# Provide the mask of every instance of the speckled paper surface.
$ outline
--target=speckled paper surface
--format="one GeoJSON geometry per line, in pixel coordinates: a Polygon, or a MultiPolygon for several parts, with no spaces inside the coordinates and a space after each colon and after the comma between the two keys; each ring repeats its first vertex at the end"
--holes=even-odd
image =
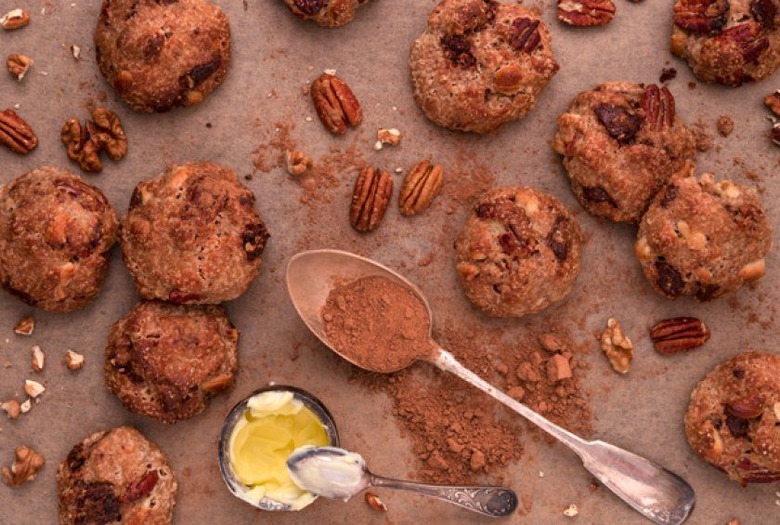
{"type": "MultiPolygon", "coordinates": [[[[225,84],[199,106],[151,115],[134,113],[119,101],[97,72],[91,35],[99,12],[99,2],[1,1],[0,12],[19,6],[32,12],[32,24],[16,32],[0,31],[0,56],[20,51],[37,61],[22,83],[0,73],[0,108],[15,107],[37,132],[41,147],[24,157],[0,148],[0,185],[43,164],[78,169],[66,157],[58,132],[68,117],[88,118],[87,104],[97,102],[119,113],[129,139],[129,154],[118,163],[107,161],[103,174],[83,177],[103,190],[120,214],[124,214],[134,185],[176,162],[207,159],[248,175],[272,237],[263,257],[263,272],[244,296],[226,306],[240,333],[241,366],[235,389],[200,416],[171,427],[127,412],[103,386],[103,350],[110,325],[138,300],[116,246],[102,295],[86,309],[64,315],[40,312],[0,293],[0,363],[0,400],[21,395],[25,377],[42,381],[47,389],[30,413],[15,422],[0,416],[0,463],[10,466],[15,446],[25,443],[39,450],[48,461],[37,480],[14,491],[0,484],[0,524],[56,523],[55,471],[71,447],[92,432],[123,424],[136,425],[167,454],[179,480],[176,524],[291,523],[475,523],[486,520],[451,506],[402,493],[380,492],[390,511],[379,515],[362,501],[319,501],[298,514],[262,514],[228,494],[216,465],[216,441],[223,419],[233,404],[269,381],[300,386],[318,395],[335,415],[344,445],[362,453],[376,473],[406,477],[419,465],[390,411],[390,399],[350,381],[352,368],[316,342],[296,315],[286,293],[283,270],[289,257],[302,249],[329,247],[351,250],[376,259],[406,274],[428,295],[436,316],[435,333],[448,323],[477,322],[487,334],[500,331],[508,338],[534,337],[529,327],[551,322],[566,326],[574,339],[592,344],[586,381],[595,415],[593,436],[618,444],[667,466],[689,480],[699,496],[691,524],[724,524],[735,516],[747,525],[780,523],[779,485],[741,487],[692,455],[682,432],[682,419],[692,387],[714,364],[747,347],[777,352],[776,305],[780,296],[777,244],[767,259],[767,276],[752,288],[707,304],[662,299],[651,290],[632,255],[634,228],[596,221],[578,206],[551,146],[556,119],[576,93],[608,80],[657,81],[663,67],[676,67],[679,76],[669,83],[681,115],[690,123],[700,122],[714,137],[714,148],[698,156],[701,168],[761,189],[769,218],[779,230],[778,150],[768,141],[763,96],[775,89],[778,76],[736,89],[696,84],[685,64],[669,55],[672,2],[617,2],[617,16],[607,27],[575,30],[557,23],[553,2],[538,5],[550,28],[560,69],[542,95],[536,108],[525,118],[484,137],[445,131],[428,122],[413,102],[406,64],[410,43],[424,28],[432,0],[373,0],[361,8],[355,20],[343,29],[327,30],[295,19],[280,0],[221,1],[233,32],[233,62],[225,84]],[[488,320],[468,304],[456,282],[451,245],[467,213],[468,194],[493,176],[493,185],[522,183],[552,193],[574,211],[586,235],[582,274],[567,302],[527,320],[488,320]],[[355,173],[343,156],[394,169],[430,156],[454,176],[445,182],[445,191],[425,216],[408,220],[392,209],[374,234],[357,235],[347,223],[348,200],[355,173]],[[320,125],[304,89],[323,69],[336,68],[362,102],[365,118],[359,129],[337,139],[320,125]],[[661,358],[652,349],[646,331],[656,320],[677,315],[696,315],[712,326],[712,338],[703,349],[688,355],[661,358]],[[317,187],[301,187],[279,166],[266,173],[255,169],[273,165],[281,143],[293,143],[316,161],[332,163],[334,175],[317,187]],[[622,378],[610,371],[592,336],[615,314],[636,346],[634,368],[622,378]],[[403,132],[402,145],[375,152],[375,129],[394,126],[403,132]],[[68,347],[86,355],[85,369],[71,374],[61,362],[68,347]],[[37,320],[35,334],[28,338],[13,334],[15,321],[32,313],[37,320]],[[39,344],[49,359],[41,375],[30,370],[30,346],[39,344]],[[717,136],[714,123],[721,114],[732,117],[736,130],[726,139],[717,136]],[[81,61],[71,57],[70,45],[81,46],[81,61]],[[433,254],[429,265],[417,263],[433,254]]],[[[565,447],[547,444],[537,432],[527,431],[523,460],[506,468],[505,479],[521,498],[521,509],[505,523],[647,523],[603,487],[591,491],[591,477],[565,447]],[[580,508],[577,518],[566,518],[561,512],[573,502],[580,508]]]]}

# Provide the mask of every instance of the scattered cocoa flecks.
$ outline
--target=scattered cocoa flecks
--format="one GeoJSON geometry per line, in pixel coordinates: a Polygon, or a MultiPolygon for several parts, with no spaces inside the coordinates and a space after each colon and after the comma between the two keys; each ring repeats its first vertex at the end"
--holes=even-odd
{"type": "Polygon", "coordinates": [[[725,115],[721,115],[717,120],[716,124],[718,133],[723,137],[727,137],[733,132],[734,128],[734,122],[729,116],[725,115]]]}
{"type": "Polygon", "coordinates": [[[253,164],[256,170],[264,173],[268,173],[274,169],[285,165],[286,159],[286,151],[295,149],[295,145],[290,136],[291,131],[294,126],[292,124],[283,122],[275,122],[271,129],[264,129],[262,133],[264,140],[253,152],[254,156],[253,164]]]}
{"type": "Polygon", "coordinates": [[[697,85],[695,82],[688,82],[687,87],[688,85],[689,90],[693,90],[696,89],[697,85]]]}
{"type": "Polygon", "coordinates": [[[668,82],[676,78],[677,74],[677,70],[672,67],[668,68],[663,68],[661,74],[659,78],[659,82],[664,83],[668,82]]]}
{"type": "Polygon", "coordinates": [[[423,267],[427,266],[433,262],[434,258],[434,253],[435,252],[431,251],[418,261],[418,266],[423,267]]]}
{"type": "Polygon", "coordinates": [[[332,201],[333,195],[327,190],[339,187],[345,174],[349,174],[350,178],[355,171],[359,171],[366,166],[362,152],[358,150],[356,144],[352,144],[344,151],[334,146],[327,155],[313,162],[314,166],[306,173],[295,179],[305,191],[300,199],[302,203],[317,201],[328,203],[332,201]]]}
{"type": "Polygon", "coordinates": [[[694,136],[697,151],[704,152],[710,151],[713,147],[714,143],[712,135],[709,132],[705,123],[703,123],[700,119],[689,127],[694,136]]]}

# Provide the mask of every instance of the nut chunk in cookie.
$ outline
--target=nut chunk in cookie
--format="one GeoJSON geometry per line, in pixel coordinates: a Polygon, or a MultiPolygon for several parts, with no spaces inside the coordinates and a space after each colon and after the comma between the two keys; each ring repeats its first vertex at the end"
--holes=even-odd
{"type": "Polygon", "coordinates": [[[491,190],[479,198],[468,217],[464,228],[455,243],[457,271],[467,296],[473,303],[488,315],[498,317],[518,317],[541,310],[562,299],[571,291],[580,269],[581,247],[582,241],[579,225],[564,206],[554,197],[528,187],[504,187],[491,190]]]}
{"type": "Polygon", "coordinates": [[[58,467],[56,478],[60,524],[67,525],[120,523],[166,525],[172,523],[177,485],[173,471],[164,455],[157,446],[132,427],[118,427],[107,431],[94,433],[72,448],[66,458],[58,467]]]}
{"type": "Polygon", "coordinates": [[[140,183],[134,190],[127,215],[123,218],[120,239],[124,260],[135,281],[138,294],[145,299],[158,299],[180,304],[216,304],[233,299],[243,294],[260,270],[261,258],[269,233],[255,208],[255,198],[251,190],[240,182],[232,170],[207,162],[196,162],[173,166],[165,173],[140,183]]]}
{"type": "Polygon", "coordinates": [[[27,303],[45,310],[65,312],[84,307],[98,295],[109,267],[109,251],[117,238],[118,220],[114,210],[102,192],[68,171],[45,166],[27,173],[0,187],[0,286],[27,303]]]}
{"type": "Polygon", "coordinates": [[[634,251],[648,280],[659,293],[672,299],[685,295],[692,296],[701,301],[706,301],[737,290],[745,283],[761,278],[765,272],[765,257],[771,246],[772,228],[764,212],[760,198],[755,190],[727,181],[715,182],[711,174],[705,174],[698,179],[692,176],[694,166],[690,164],[671,180],[668,186],[657,195],[640,223],[634,251]]]}
{"type": "Polygon", "coordinates": [[[780,0],[677,0],[673,9],[673,30],[670,43],[672,53],[686,60],[696,76],[705,82],[715,82],[736,87],[747,81],[761,80],[772,74],[780,65],[780,0]]]}
{"type": "Polygon", "coordinates": [[[427,29],[412,44],[409,62],[415,100],[427,117],[438,125],[455,130],[482,133],[490,132],[505,123],[522,117],[533,108],[539,94],[558,70],[558,65],[553,55],[549,32],[537,13],[514,3],[505,3],[492,0],[443,0],[429,15],[427,29]]]}
{"type": "Polygon", "coordinates": [[[692,392],[684,422],[687,440],[694,451],[703,459],[723,472],[730,478],[744,485],[748,483],[766,483],[780,481],[780,355],[750,351],[741,353],[720,364],[702,379],[692,392]]]}
{"type": "Polygon", "coordinates": [[[94,38],[97,63],[102,74],[131,108],[146,112],[165,112],[177,106],[187,106],[199,103],[224,81],[231,58],[231,47],[229,21],[219,7],[206,0],[104,0],[95,31],[94,38]]]}
{"type": "Polygon", "coordinates": [[[220,305],[173,305],[154,301],[140,303],[126,316],[113,325],[106,350],[106,384],[128,409],[136,413],[150,416],[167,423],[171,423],[192,417],[206,409],[211,398],[233,386],[238,363],[237,350],[238,334],[220,305]]]}
{"type": "Polygon", "coordinates": [[[600,85],[593,90],[580,93],[574,98],[567,112],[558,117],[558,127],[553,146],[554,151],[561,155],[575,195],[584,208],[593,215],[614,221],[637,223],[658,191],[695,155],[695,138],[676,112],[674,99],[668,88],[627,82],[614,82],[600,85]]]}
{"type": "Polygon", "coordinates": [[[289,7],[292,13],[303,20],[311,20],[323,27],[337,27],[345,25],[352,20],[358,7],[369,0],[283,0],[289,7]]]}

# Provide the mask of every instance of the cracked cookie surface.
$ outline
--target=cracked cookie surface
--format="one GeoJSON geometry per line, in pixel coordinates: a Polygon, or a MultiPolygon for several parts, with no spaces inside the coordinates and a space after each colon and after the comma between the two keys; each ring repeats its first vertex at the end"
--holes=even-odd
{"type": "Polygon", "coordinates": [[[337,27],[345,25],[354,18],[357,8],[369,0],[284,0],[294,15],[304,20],[311,20],[323,27],[337,27]]]}

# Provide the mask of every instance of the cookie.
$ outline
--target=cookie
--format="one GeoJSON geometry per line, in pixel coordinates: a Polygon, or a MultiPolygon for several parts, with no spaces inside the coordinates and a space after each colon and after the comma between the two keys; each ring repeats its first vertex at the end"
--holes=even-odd
{"type": "Polygon", "coordinates": [[[613,82],[600,85],[593,90],[577,94],[567,111],[558,118],[557,131],[553,145],[554,151],[563,156],[562,161],[571,182],[573,192],[583,207],[595,216],[619,222],[637,223],[655,195],[686,162],[695,156],[695,138],[676,112],[674,98],[667,88],[626,82],[613,82]]]}
{"type": "Polygon", "coordinates": [[[457,272],[468,299],[488,315],[499,317],[518,317],[541,310],[562,299],[571,291],[580,269],[581,247],[582,240],[579,225],[567,210],[556,198],[534,189],[519,186],[493,189],[480,197],[468,216],[463,230],[455,242],[457,272]]]}
{"type": "Polygon", "coordinates": [[[109,267],[109,251],[116,239],[118,222],[114,209],[100,190],[68,171],[51,167],[44,167],[22,175],[0,188],[0,285],[25,302],[45,310],[65,312],[83,307],[93,300],[99,292],[109,267]]]}
{"type": "Polygon", "coordinates": [[[707,301],[736,290],[745,283],[762,277],[765,272],[765,257],[771,246],[772,228],[763,210],[759,195],[755,190],[727,181],[715,182],[711,174],[706,174],[698,179],[692,176],[694,167],[691,165],[673,178],[669,185],[656,196],[640,223],[635,249],[635,253],[648,280],[659,293],[672,299],[685,295],[692,296],[701,301],[707,301]]]}
{"type": "Polygon", "coordinates": [[[718,365],[693,390],[684,422],[686,436],[691,447],[700,457],[742,484],[780,481],[780,355],[751,351],[739,354],[718,365]]]}
{"type": "Polygon", "coordinates": [[[412,44],[409,62],[415,100],[427,117],[438,125],[455,130],[482,133],[490,132],[505,123],[522,117],[533,108],[539,94],[559,68],[553,54],[549,32],[537,13],[514,3],[505,3],[492,0],[443,0],[429,15],[427,29],[412,44]]]}
{"type": "Polygon", "coordinates": [[[134,190],[127,215],[123,218],[120,239],[124,260],[135,281],[138,294],[145,299],[158,299],[181,304],[215,304],[241,296],[259,272],[262,254],[269,234],[254,205],[255,197],[247,187],[240,183],[232,170],[208,162],[199,162],[173,166],[164,174],[140,183],[134,190]]]}
{"type": "Polygon", "coordinates": [[[137,430],[131,427],[118,427],[107,431],[94,433],[72,449],[65,460],[59,465],[56,476],[59,517],[61,525],[102,524],[114,523],[163,525],[172,523],[172,518],[177,486],[174,474],[165,456],[156,445],[148,440],[137,430]]]}
{"type": "Polygon", "coordinates": [[[320,25],[326,27],[338,27],[346,24],[352,20],[358,7],[368,0],[284,0],[294,15],[303,20],[311,20],[320,25]]]}
{"type": "Polygon", "coordinates": [[[764,79],[773,73],[780,64],[780,0],[677,0],[674,5],[673,28],[670,44],[672,53],[686,60],[697,78],[707,82],[716,82],[730,86],[740,86],[743,82],[764,79]]]}
{"type": "Polygon", "coordinates": [[[221,306],[207,305],[173,305],[154,301],[139,303],[129,314],[114,324],[111,330],[106,351],[105,375],[107,387],[119,398],[126,408],[135,413],[149,416],[170,424],[193,417],[207,408],[211,398],[232,388],[238,364],[237,346],[238,334],[221,306]]]}
{"type": "Polygon", "coordinates": [[[206,0],[104,0],[94,34],[96,60],[102,74],[131,108],[146,112],[165,112],[176,106],[187,106],[199,103],[224,81],[231,58],[231,48],[229,20],[219,7],[206,0]]]}

